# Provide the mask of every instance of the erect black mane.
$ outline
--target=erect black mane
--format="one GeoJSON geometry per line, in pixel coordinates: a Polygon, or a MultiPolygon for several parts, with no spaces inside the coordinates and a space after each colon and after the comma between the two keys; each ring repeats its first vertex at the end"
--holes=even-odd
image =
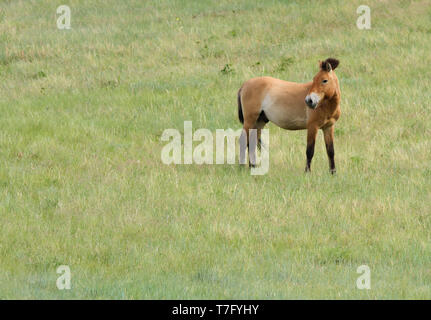
{"type": "Polygon", "coordinates": [[[322,70],[326,70],[330,69],[335,70],[339,64],[339,60],[338,60],[334,58],[327,58],[326,60],[321,63],[321,68],[322,70]],[[330,65],[330,68],[329,67],[328,64],[330,65]]]}

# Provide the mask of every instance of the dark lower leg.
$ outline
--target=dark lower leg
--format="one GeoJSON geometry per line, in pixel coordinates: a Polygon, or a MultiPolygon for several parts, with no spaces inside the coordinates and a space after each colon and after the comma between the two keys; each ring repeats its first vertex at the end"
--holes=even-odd
{"type": "Polygon", "coordinates": [[[305,170],[306,172],[311,171],[311,162],[314,155],[314,150],[315,144],[313,141],[311,144],[307,145],[306,153],[307,159],[306,167],[305,170]]]}
{"type": "Polygon", "coordinates": [[[306,172],[311,171],[311,163],[314,153],[315,141],[317,133],[317,127],[313,127],[311,125],[308,129],[307,134],[307,147],[306,151],[307,161],[305,170],[306,172]]]}
{"type": "Polygon", "coordinates": [[[336,171],[334,157],[335,153],[334,152],[334,147],[333,142],[329,142],[331,143],[326,144],[326,148],[329,161],[329,162],[330,171],[333,175],[336,171]]]}
{"type": "Polygon", "coordinates": [[[323,130],[324,134],[324,138],[329,162],[330,171],[333,175],[336,171],[334,157],[335,153],[334,150],[334,146],[333,142],[334,138],[334,127],[332,126],[323,130]]]}

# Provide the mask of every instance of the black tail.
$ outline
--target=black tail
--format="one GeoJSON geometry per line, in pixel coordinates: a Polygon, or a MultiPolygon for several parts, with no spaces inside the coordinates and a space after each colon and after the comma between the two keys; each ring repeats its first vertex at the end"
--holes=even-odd
{"type": "Polygon", "coordinates": [[[244,121],[242,108],[241,97],[241,89],[243,88],[240,88],[238,92],[238,99],[237,97],[238,103],[238,116],[239,120],[243,125],[244,121]]]}

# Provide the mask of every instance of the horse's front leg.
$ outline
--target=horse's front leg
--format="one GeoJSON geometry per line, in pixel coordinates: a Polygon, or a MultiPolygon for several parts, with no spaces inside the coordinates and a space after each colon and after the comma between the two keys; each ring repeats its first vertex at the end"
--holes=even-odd
{"type": "Polygon", "coordinates": [[[336,172],[334,157],[335,154],[334,149],[334,142],[333,144],[334,138],[334,127],[332,124],[331,126],[324,129],[323,129],[325,145],[326,145],[326,149],[329,161],[329,165],[331,174],[335,174],[336,172]]]}
{"type": "Polygon", "coordinates": [[[315,143],[316,135],[317,137],[318,127],[312,124],[308,126],[307,131],[307,146],[306,151],[307,161],[306,165],[305,172],[307,172],[311,171],[311,163],[314,153],[315,143]]]}

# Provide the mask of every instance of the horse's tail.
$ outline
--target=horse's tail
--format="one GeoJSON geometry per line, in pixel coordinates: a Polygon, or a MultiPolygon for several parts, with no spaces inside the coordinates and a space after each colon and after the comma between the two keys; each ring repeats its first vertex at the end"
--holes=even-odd
{"type": "Polygon", "coordinates": [[[243,115],[241,99],[241,93],[242,87],[241,87],[238,92],[237,98],[238,104],[238,116],[239,120],[242,124],[244,123],[244,119],[243,115]]]}

